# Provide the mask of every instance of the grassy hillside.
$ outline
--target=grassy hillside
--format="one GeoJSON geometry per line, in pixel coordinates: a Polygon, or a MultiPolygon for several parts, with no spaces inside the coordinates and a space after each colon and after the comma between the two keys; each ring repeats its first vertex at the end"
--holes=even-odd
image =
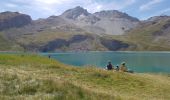
{"type": "Polygon", "coordinates": [[[63,64],[54,60],[34,55],[25,54],[23,55],[12,55],[0,54],[0,99],[5,100],[10,100],[8,99],[16,100],[20,99],[35,100],[39,99],[44,100],[92,100],[134,100],[169,100],[170,96],[170,77],[167,75],[139,74],[133,74],[117,72],[107,71],[91,67],[83,68],[78,68],[68,65],[63,64]]]}

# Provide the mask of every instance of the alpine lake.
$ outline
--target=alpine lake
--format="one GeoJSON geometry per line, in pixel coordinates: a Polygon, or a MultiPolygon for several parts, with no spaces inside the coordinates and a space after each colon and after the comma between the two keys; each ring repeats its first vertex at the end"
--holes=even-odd
{"type": "Polygon", "coordinates": [[[120,65],[122,62],[126,62],[126,66],[127,66],[129,70],[133,70],[134,72],[145,73],[170,73],[170,52],[67,52],[61,53],[63,52],[59,52],[57,53],[41,53],[41,55],[46,56],[50,56],[50,58],[55,59],[63,63],[76,66],[79,67],[83,67],[92,66],[102,68],[104,69],[109,61],[111,61],[114,66],[120,65]]]}

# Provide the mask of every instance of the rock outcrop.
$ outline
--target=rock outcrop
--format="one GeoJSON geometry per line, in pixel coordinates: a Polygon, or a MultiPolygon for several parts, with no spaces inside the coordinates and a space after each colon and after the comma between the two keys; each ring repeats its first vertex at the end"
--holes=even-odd
{"type": "Polygon", "coordinates": [[[30,16],[23,14],[21,14],[17,12],[8,12],[10,11],[6,12],[0,13],[0,31],[11,28],[16,27],[16,28],[21,27],[25,25],[26,25],[30,24],[32,20],[30,16]]]}

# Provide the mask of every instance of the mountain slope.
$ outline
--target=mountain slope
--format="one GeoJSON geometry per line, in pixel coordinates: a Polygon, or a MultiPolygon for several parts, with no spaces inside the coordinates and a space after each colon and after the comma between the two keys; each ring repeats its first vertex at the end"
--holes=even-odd
{"type": "Polygon", "coordinates": [[[9,32],[11,33],[7,33],[4,31],[9,30],[12,28],[20,28],[27,25],[31,23],[32,20],[30,16],[23,14],[21,14],[17,12],[12,12],[6,11],[8,12],[4,12],[0,13],[0,51],[19,51],[23,50],[21,46],[16,43],[13,38],[14,38],[13,35],[13,31],[9,32]]]}
{"type": "Polygon", "coordinates": [[[126,35],[122,36],[114,37],[114,39],[118,38],[117,39],[125,42],[126,43],[133,44],[134,46],[135,47],[128,50],[153,50],[160,51],[158,50],[165,51],[169,51],[170,49],[170,17],[168,16],[156,16],[158,17],[154,17],[142,22],[141,22],[139,26],[129,31],[126,35]]]}
{"type": "Polygon", "coordinates": [[[115,10],[105,11],[97,12],[93,14],[87,12],[87,10],[82,8],[78,6],[72,9],[70,9],[65,12],[60,16],[68,21],[77,25],[77,27],[79,27],[87,31],[87,32],[99,34],[105,34],[116,35],[120,35],[125,33],[125,31],[129,30],[137,25],[138,25],[139,21],[138,19],[130,16],[125,13],[120,12],[115,10]]]}
{"type": "MultiPolygon", "coordinates": [[[[91,21],[91,25],[94,21],[98,21],[99,18],[95,17],[94,15],[89,13],[84,9],[80,7],[76,7],[76,8],[68,10],[60,16],[50,16],[49,18],[45,19],[41,19],[34,21],[33,21],[27,25],[23,25],[22,27],[18,28],[9,28],[8,30],[4,30],[3,32],[3,36],[8,39],[13,41],[21,46],[24,50],[29,51],[41,51],[45,52],[50,51],[84,51],[107,50],[111,50],[109,46],[105,46],[102,41],[104,41],[99,37],[103,37],[101,35],[93,33],[91,33],[87,30],[81,27],[75,22],[80,16],[82,14],[89,17],[87,19],[91,21]]],[[[115,48],[114,50],[118,50],[122,48],[121,47],[120,45],[119,48],[115,48]]],[[[100,29],[96,31],[100,32],[100,29]]],[[[121,44],[121,42],[117,41],[118,42],[121,44]]],[[[96,28],[93,29],[96,30],[96,28]]]]}
{"type": "Polygon", "coordinates": [[[9,49],[10,49],[10,48],[12,45],[10,42],[5,39],[0,35],[0,50],[3,51],[9,49]]]}
{"type": "Polygon", "coordinates": [[[2,30],[11,28],[16,27],[21,27],[25,25],[30,24],[32,20],[30,16],[23,14],[21,14],[17,12],[8,12],[10,11],[6,12],[0,13],[0,31],[2,31],[2,30]]]}
{"type": "Polygon", "coordinates": [[[0,33],[0,51],[22,51],[23,50],[22,47],[21,47],[16,43],[14,43],[14,42],[7,39],[3,37],[2,33],[0,33]]]}
{"type": "MultiPolygon", "coordinates": [[[[133,50],[137,51],[150,50],[159,50],[168,51],[170,50],[169,45],[170,30],[169,25],[170,21],[169,20],[169,16],[156,16],[149,19],[145,21],[140,21],[136,18],[130,16],[124,13],[114,10],[97,12],[93,14],[90,13],[85,9],[79,6],[72,9],[65,11],[62,15],[58,16],[51,16],[45,19],[32,20],[28,15],[22,14],[15,12],[5,12],[0,14],[0,21],[2,30],[0,32],[2,37],[0,41],[5,41],[0,43],[12,47],[7,44],[15,45],[20,48],[19,50],[42,52],[67,51],[104,51],[133,50]],[[6,27],[2,26],[6,24],[6,27]],[[9,40],[11,42],[5,42],[9,40]]],[[[6,50],[8,51],[13,49],[8,49],[2,46],[2,51],[6,50]]]]}

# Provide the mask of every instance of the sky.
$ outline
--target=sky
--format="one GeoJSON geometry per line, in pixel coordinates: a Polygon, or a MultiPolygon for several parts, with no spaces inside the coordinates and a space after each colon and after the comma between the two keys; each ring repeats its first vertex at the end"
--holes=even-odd
{"type": "Polygon", "coordinates": [[[149,18],[153,16],[166,15],[170,15],[170,0],[1,0],[0,3],[0,12],[9,11],[19,12],[22,13],[30,15],[33,19],[44,18],[46,18],[52,15],[59,15],[63,13],[64,11],[77,6],[80,6],[88,10],[88,12],[92,13],[104,10],[118,10],[122,12],[124,12],[130,15],[131,16],[136,17],[141,20],[144,20],[149,18]]]}

